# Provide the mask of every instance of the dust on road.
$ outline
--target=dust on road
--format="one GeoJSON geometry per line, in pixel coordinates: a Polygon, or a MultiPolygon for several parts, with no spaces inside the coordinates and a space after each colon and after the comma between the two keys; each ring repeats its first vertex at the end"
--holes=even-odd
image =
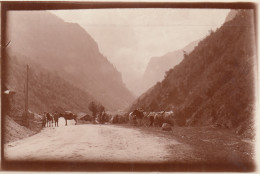
{"type": "Polygon", "coordinates": [[[74,125],[46,128],[36,135],[11,143],[5,144],[4,153],[6,160],[54,160],[63,161],[61,160],[70,161],[96,161],[109,162],[113,161],[126,162],[167,162],[171,157],[167,147],[181,144],[175,140],[144,133],[136,129],[128,128],[112,125],[95,125],[88,124],[84,125],[80,125],[74,126],[74,125]]]}

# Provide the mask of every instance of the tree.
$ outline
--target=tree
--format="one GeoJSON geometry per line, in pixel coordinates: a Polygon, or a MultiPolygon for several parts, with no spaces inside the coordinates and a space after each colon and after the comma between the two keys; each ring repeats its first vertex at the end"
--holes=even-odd
{"type": "Polygon", "coordinates": [[[105,107],[101,104],[99,104],[97,108],[98,108],[98,114],[99,112],[98,117],[98,119],[101,124],[105,123],[104,122],[105,111],[105,107]]]}
{"type": "Polygon", "coordinates": [[[92,101],[92,102],[89,103],[88,109],[92,112],[92,116],[95,117],[96,117],[96,115],[98,111],[98,107],[96,103],[92,101]]]}
{"type": "Polygon", "coordinates": [[[185,51],[183,51],[184,58],[185,60],[188,56],[187,52],[185,51]]]}
{"type": "Polygon", "coordinates": [[[105,107],[101,104],[99,104],[98,107],[98,112],[101,113],[104,111],[105,111],[105,107]]]}

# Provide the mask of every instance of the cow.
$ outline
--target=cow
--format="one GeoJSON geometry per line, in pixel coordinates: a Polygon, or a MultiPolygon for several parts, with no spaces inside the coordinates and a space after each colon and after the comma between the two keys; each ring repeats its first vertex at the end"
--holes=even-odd
{"type": "Polygon", "coordinates": [[[141,125],[141,122],[144,116],[144,115],[143,111],[139,110],[135,110],[131,113],[130,114],[130,115],[133,119],[134,124],[139,125],[141,125]]]}
{"type": "Polygon", "coordinates": [[[167,111],[162,111],[160,112],[156,112],[154,120],[155,125],[161,127],[162,127],[163,123],[167,123],[171,125],[175,125],[174,124],[173,112],[172,111],[166,112],[167,111]]]}
{"type": "Polygon", "coordinates": [[[149,118],[150,122],[149,127],[153,126],[154,125],[154,121],[156,114],[156,112],[151,112],[146,116],[149,118]]]}
{"type": "Polygon", "coordinates": [[[149,118],[150,122],[149,126],[158,126],[160,127],[164,124],[162,123],[167,123],[172,125],[173,123],[173,113],[172,111],[166,112],[167,111],[162,111],[160,112],[150,112],[147,117],[149,118]]]}

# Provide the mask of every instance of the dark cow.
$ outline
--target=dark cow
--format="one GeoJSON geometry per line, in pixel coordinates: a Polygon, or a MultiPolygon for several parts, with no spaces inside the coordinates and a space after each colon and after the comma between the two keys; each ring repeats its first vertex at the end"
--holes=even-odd
{"type": "Polygon", "coordinates": [[[134,124],[141,125],[141,122],[144,116],[143,112],[139,110],[134,110],[131,114],[133,117],[134,124]]]}
{"type": "Polygon", "coordinates": [[[66,127],[67,125],[67,120],[73,120],[74,119],[76,123],[75,124],[76,126],[77,122],[77,115],[74,114],[70,111],[65,111],[65,113],[59,114],[61,115],[59,116],[64,118],[66,122],[66,127]]]}

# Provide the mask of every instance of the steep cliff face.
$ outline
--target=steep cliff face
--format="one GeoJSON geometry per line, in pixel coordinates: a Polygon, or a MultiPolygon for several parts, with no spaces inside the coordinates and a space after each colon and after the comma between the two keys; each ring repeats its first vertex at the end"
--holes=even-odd
{"type": "Polygon", "coordinates": [[[121,75],[109,61],[99,51],[97,43],[93,39],[86,31],[77,24],[73,23],[66,23],[61,19],[50,13],[45,11],[35,12],[30,12],[8,12],[8,22],[7,26],[8,36],[8,40],[12,40],[8,50],[10,56],[23,55],[21,58],[23,62],[36,66],[40,66],[52,73],[56,73],[70,83],[84,91],[91,94],[95,99],[101,102],[104,106],[110,110],[122,109],[129,105],[134,99],[132,95],[122,81],[121,75]]]}
{"type": "Polygon", "coordinates": [[[190,53],[198,43],[198,41],[194,41],[182,49],[170,52],[160,57],[155,57],[151,58],[148,64],[145,72],[142,79],[142,91],[145,91],[151,87],[158,82],[162,80],[163,80],[166,71],[178,64],[183,60],[184,54],[185,53],[190,53]]]}
{"type": "Polygon", "coordinates": [[[176,121],[179,125],[194,126],[216,124],[236,130],[241,133],[250,130],[252,127],[255,102],[254,97],[254,84],[256,68],[256,36],[253,12],[249,10],[240,10],[234,18],[228,22],[224,23],[222,27],[211,33],[203,40],[199,44],[190,54],[186,55],[181,63],[168,71],[164,80],[156,85],[136,100],[135,104],[130,109],[141,107],[147,111],[173,110],[175,114],[176,121]]]}

